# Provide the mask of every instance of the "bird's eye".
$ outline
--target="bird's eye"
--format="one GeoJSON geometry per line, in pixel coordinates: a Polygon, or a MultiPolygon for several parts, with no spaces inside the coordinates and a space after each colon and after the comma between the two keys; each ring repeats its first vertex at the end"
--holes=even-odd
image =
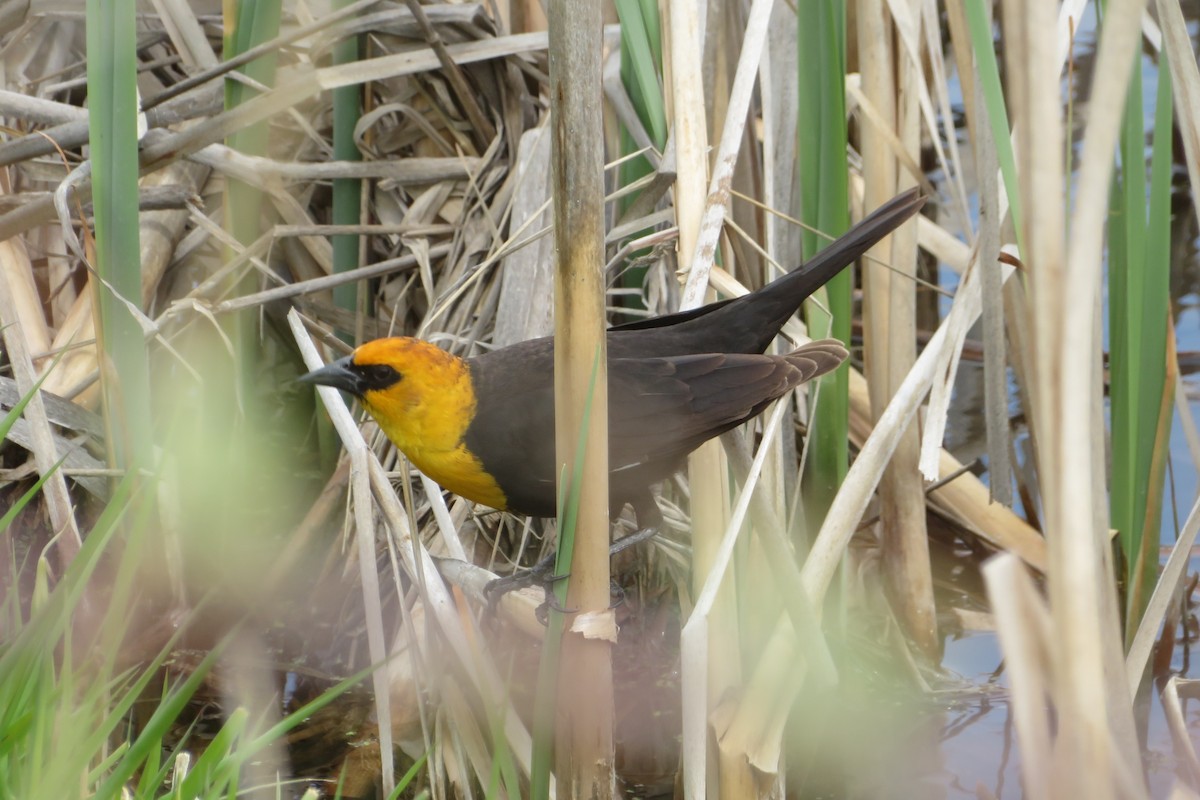
{"type": "Polygon", "coordinates": [[[401,380],[402,376],[398,371],[389,365],[375,364],[360,367],[360,372],[367,389],[379,390],[388,388],[401,380]]]}

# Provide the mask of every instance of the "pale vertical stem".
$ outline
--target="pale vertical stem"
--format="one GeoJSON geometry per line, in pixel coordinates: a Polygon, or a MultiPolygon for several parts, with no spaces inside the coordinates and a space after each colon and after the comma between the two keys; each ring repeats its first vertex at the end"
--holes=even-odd
{"type": "MultiPolygon", "coordinates": [[[[759,72],[759,83],[763,120],[762,194],[768,206],[792,218],[800,218],[797,153],[799,142],[796,129],[799,70],[799,56],[796,45],[796,15],[788,5],[777,2],[771,10],[770,27],[759,72]]],[[[765,485],[779,533],[786,536],[788,512],[786,498],[799,477],[795,437],[788,434],[772,443],[772,453],[759,486],[765,485]]],[[[786,268],[798,263],[802,251],[801,230],[775,214],[767,214],[763,221],[763,236],[768,254],[786,268]]],[[[776,584],[763,581],[753,587],[746,586],[750,614],[743,618],[742,641],[748,647],[756,629],[765,634],[765,610],[778,608],[776,584]]],[[[766,574],[770,571],[769,552],[756,536],[751,538],[747,564],[750,574],[766,574]]],[[[764,274],[764,284],[770,280],[770,274],[764,274]]]]}
{"type": "MultiPolygon", "coordinates": [[[[550,7],[550,71],[553,185],[557,271],[555,285],[556,319],[555,371],[557,464],[581,485],[567,607],[591,614],[609,614],[609,531],[606,344],[603,270],[603,166],[601,98],[602,4],[552,0],[550,7]],[[576,469],[580,431],[586,428],[580,473],[576,469]]],[[[613,713],[611,645],[605,638],[587,638],[569,628],[563,632],[558,699],[556,766],[560,798],[608,798],[614,796],[613,713]]]]}
{"type": "MultiPolygon", "coordinates": [[[[926,655],[936,659],[939,646],[926,525],[925,499],[919,465],[920,442],[917,427],[911,423],[898,443],[881,485],[884,559],[892,600],[909,634],[926,655]]],[[[886,331],[877,330],[876,335],[885,334],[886,347],[887,399],[893,396],[916,361],[916,224],[905,224],[892,235],[892,266],[895,271],[888,290],[888,327],[886,331]]],[[[898,130],[905,149],[919,161],[920,137],[919,74],[917,65],[901,50],[897,64],[899,72],[898,130]]],[[[898,191],[915,186],[915,179],[906,172],[900,172],[898,191]]],[[[920,25],[921,16],[914,7],[912,16],[920,25]]]]}
{"type": "MultiPolygon", "coordinates": [[[[764,161],[763,178],[766,201],[770,207],[794,218],[799,218],[799,188],[794,177],[797,173],[797,112],[796,105],[799,55],[796,46],[796,14],[787,4],[777,3],[772,10],[771,23],[764,59],[760,69],[760,90],[762,102],[764,127],[764,161]]],[[[801,251],[801,229],[773,213],[765,217],[765,239],[767,252],[787,268],[798,262],[801,251]]]]}
{"type": "MultiPolygon", "coordinates": [[[[763,121],[763,197],[768,206],[794,219],[800,217],[797,154],[797,106],[799,67],[795,10],[783,3],[776,3],[771,11],[770,26],[758,74],[763,121]]],[[[785,499],[798,478],[798,460],[793,435],[775,439],[758,488],[759,507],[751,519],[753,526],[744,559],[744,575],[772,576],[768,579],[744,582],[739,588],[741,606],[747,611],[740,616],[738,633],[744,652],[761,653],[780,607],[780,585],[772,558],[780,552],[764,545],[772,531],[761,537],[756,531],[770,525],[781,541],[787,536],[787,511],[785,499]],[[770,502],[770,514],[761,513],[770,502]]],[[[786,268],[798,263],[802,252],[801,228],[774,214],[767,214],[763,221],[765,249],[769,255],[786,268]]],[[[771,276],[763,274],[764,284],[771,276]]]]}
{"type": "Polygon", "coordinates": [[[1002,276],[999,258],[1001,215],[997,180],[998,166],[995,143],[991,136],[986,107],[977,87],[974,106],[983,123],[974,128],[974,145],[976,169],[980,184],[979,195],[978,267],[980,271],[984,301],[983,318],[985,407],[991,500],[1012,506],[1012,475],[1009,453],[1008,401],[1002,276]]]}
{"type": "MultiPolygon", "coordinates": [[[[688,467],[693,554],[693,589],[698,594],[714,567],[730,511],[728,464],[722,444],[714,438],[689,455],[688,467]]],[[[736,576],[731,570],[726,576],[707,616],[706,694],[709,713],[741,682],[736,576]]],[[[694,59],[704,52],[704,94],[693,101],[701,110],[701,116],[715,133],[723,130],[730,110],[730,82],[734,67],[730,57],[737,32],[731,28],[731,6],[724,0],[707,3],[707,24],[702,35],[702,46],[688,57],[694,59]]],[[[744,796],[752,780],[743,760],[725,758],[725,750],[718,747],[713,758],[707,762],[709,797],[744,796]]],[[[703,235],[697,232],[686,249],[680,242],[680,272],[691,275],[697,239],[703,235]]],[[[693,219],[699,232],[706,203],[700,203],[693,219]]],[[[693,174],[703,174],[706,182],[698,194],[706,196],[710,187],[707,171],[696,169],[693,174]]],[[[710,303],[717,298],[712,288],[706,288],[701,301],[710,303]]],[[[695,162],[707,166],[710,154],[706,153],[695,162]]],[[[723,253],[726,265],[732,262],[727,247],[723,253]]],[[[681,306],[685,308],[693,305],[685,294],[681,306]]],[[[718,743],[725,731],[716,729],[718,743]]]]}
{"type": "Polygon", "coordinates": [[[1021,750],[1023,786],[1030,800],[1046,800],[1051,797],[1051,752],[1052,738],[1045,700],[1052,678],[1049,666],[1053,645],[1049,629],[1049,618],[1036,588],[1016,557],[1010,553],[1002,553],[986,563],[982,570],[999,640],[1005,655],[1006,667],[1013,685],[1011,703],[1017,740],[1021,750]]]}
{"type": "MultiPolygon", "coordinates": [[[[356,451],[362,451],[376,504],[391,528],[390,533],[406,573],[423,587],[422,597],[428,611],[439,627],[439,640],[445,643],[473,687],[487,698],[504,697],[503,682],[496,667],[486,655],[469,641],[455,601],[433,562],[414,541],[415,537],[408,526],[408,518],[388,477],[378,460],[369,450],[352,416],[336,390],[329,387],[318,387],[318,392],[336,430],[351,457],[351,470],[355,469],[356,451]]],[[[531,741],[529,733],[511,704],[506,704],[502,712],[504,733],[509,748],[521,768],[528,774],[531,764],[531,741]]],[[[314,369],[322,365],[314,343],[306,332],[297,311],[293,309],[288,316],[288,323],[306,365],[314,369]]]]}
{"type": "MultiPolygon", "coordinates": [[[[47,266],[47,282],[49,286],[59,287],[48,301],[48,322],[53,329],[57,330],[65,320],[79,295],[69,277],[73,274],[72,266],[61,259],[49,259],[47,266]]],[[[66,253],[68,248],[60,226],[47,226],[30,232],[27,239],[31,244],[41,252],[66,253]]],[[[18,241],[17,237],[13,237],[9,242],[18,241]]]]}
{"type": "Polygon", "coordinates": [[[670,5],[670,28],[671,84],[670,99],[678,170],[674,192],[674,203],[679,233],[678,251],[681,271],[690,269],[707,195],[708,178],[707,161],[708,142],[699,57],[700,43],[696,3],[689,0],[673,0],[670,5]]]}
{"type": "Polygon", "coordinates": [[[501,32],[515,34],[546,30],[548,26],[544,4],[538,0],[496,0],[495,5],[498,20],[501,24],[501,32]]]}
{"type": "MultiPolygon", "coordinates": [[[[95,339],[94,303],[88,292],[77,297],[58,326],[54,341],[45,347],[35,346],[34,352],[67,350],[65,357],[47,377],[43,387],[47,392],[66,395],[97,367],[97,355],[94,345],[79,347],[76,343],[95,339]]],[[[141,288],[142,307],[149,307],[175,251],[175,247],[190,216],[187,210],[158,210],[142,212],[139,216],[139,229],[141,288]]],[[[210,167],[187,161],[180,161],[143,177],[138,184],[142,188],[167,185],[181,185],[198,194],[210,174],[210,167]]],[[[88,400],[97,399],[97,395],[93,392],[74,398],[76,402],[87,407],[88,400]]],[[[39,366],[46,366],[51,362],[44,360],[39,366]]]]}
{"type": "MultiPolygon", "coordinates": [[[[669,10],[669,65],[670,91],[666,93],[670,106],[678,172],[674,192],[674,204],[679,235],[678,252],[680,271],[685,274],[690,270],[706,201],[708,181],[708,143],[702,78],[700,24],[696,0],[671,0],[669,10]]],[[[708,708],[696,702],[684,703],[683,747],[685,764],[685,795],[690,798],[703,798],[706,793],[708,708]]],[[[716,491],[698,491],[705,479],[698,474],[707,470],[696,461],[712,460],[715,446],[719,457],[719,444],[710,441],[689,458],[689,472],[692,478],[692,517],[694,521],[719,515],[723,519],[723,504],[713,508],[703,508],[703,498],[721,503],[716,491]]],[[[698,583],[707,574],[715,544],[706,547],[705,540],[715,541],[721,532],[693,530],[693,567],[698,583]]],[[[707,696],[709,691],[697,692],[699,680],[710,686],[713,682],[708,673],[706,664],[685,659],[682,672],[685,697],[707,696]]],[[[711,641],[711,632],[705,627],[706,640],[711,641]]]]}
{"type": "MultiPolygon", "coordinates": [[[[694,591],[699,592],[712,568],[729,513],[728,467],[722,445],[715,439],[707,442],[689,456],[688,471],[691,494],[690,508],[692,529],[694,591]]],[[[707,690],[709,708],[714,708],[726,691],[740,681],[740,659],[731,643],[737,641],[737,632],[734,576],[729,574],[711,611],[708,625],[707,690]]],[[[702,50],[712,55],[705,60],[710,74],[706,94],[687,101],[677,96],[676,113],[682,112],[685,101],[700,109],[700,120],[709,122],[714,130],[722,130],[729,107],[729,72],[733,69],[726,56],[734,34],[725,24],[707,25],[709,33],[701,46],[688,52],[688,59],[696,63],[702,50]]],[[[690,274],[708,191],[708,152],[697,156],[691,175],[704,178],[704,184],[696,189],[695,208],[690,203],[686,212],[693,228],[689,244],[680,239],[680,273],[690,274]]],[[[717,1],[707,5],[708,18],[722,24],[728,17],[728,3],[717,1]]],[[[705,288],[702,302],[712,302],[717,298],[712,288],[705,288]]],[[[682,227],[685,216],[677,207],[677,219],[682,227]]],[[[686,294],[681,305],[685,309],[691,305],[686,294]]],[[[676,196],[677,204],[683,189],[677,185],[676,196]]],[[[719,791],[715,782],[710,784],[710,792],[719,791]]],[[[697,81],[704,76],[695,71],[697,81]]]]}
{"type": "MultiPolygon", "coordinates": [[[[60,574],[66,570],[82,547],[81,535],[71,509],[71,497],[62,471],[54,466],[61,456],[57,451],[40,392],[35,392],[24,413],[34,438],[33,457],[39,474],[47,477],[43,487],[58,553],[60,574]]],[[[32,274],[27,255],[19,240],[0,243],[0,341],[4,346],[19,393],[23,396],[32,392],[37,382],[37,375],[32,358],[33,354],[17,310],[16,274],[21,273],[32,274]]]]}
{"type": "MultiPolygon", "coordinates": [[[[1001,325],[1006,322],[1005,363],[1012,366],[1017,383],[1021,388],[1018,399],[1025,417],[1031,417],[1037,386],[1032,377],[1027,377],[1035,350],[1028,325],[1027,299],[1024,283],[1019,280],[1008,280],[1002,287],[1002,301],[993,301],[991,278],[987,273],[989,258],[987,254],[999,248],[998,230],[1008,205],[1006,188],[995,173],[990,179],[982,177],[982,171],[987,168],[979,158],[980,141],[985,135],[990,143],[989,152],[995,155],[993,173],[999,170],[995,138],[989,133],[991,124],[983,101],[982,88],[975,78],[975,62],[965,16],[964,0],[953,0],[945,5],[959,74],[962,78],[968,134],[976,150],[976,169],[980,176],[980,192],[990,198],[993,209],[981,199],[979,228],[980,242],[980,261],[985,271],[983,289],[989,303],[998,302],[1002,312],[1001,325]],[[993,218],[989,225],[997,231],[989,234],[988,215],[993,218]]],[[[1031,447],[1038,448],[1037,431],[1030,427],[1031,447]]],[[[985,340],[992,340],[988,319],[985,312],[985,340]]],[[[1011,476],[1011,471],[997,470],[993,473],[992,487],[996,484],[996,472],[1002,471],[1011,476]]],[[[1036,489],[1033,481],[1026,481],[1031,489],[1036,489]]],[[[985,352],[985,364],[992,363],[985,352]]],[[[985,12],[990,10],[990,5],[984,4],[985,12]]],[[[993,438],[989,432],[989,447],[993,438]]]]}
{"type": "Polygon", "coordinates": [[[1024,219],[1024,259],[1029,271],[1032,327],[1039,354],[1033,369],[1037,384],[1033,422],[1040,433],[1039,452],[1049,554],[1049,594],[1055,627],[1055,669],[1053,690],[1059,722],[1054,754],[1055,796],[1114,797],[1113,778],[1122,755],[1111,747],[1113,729],[1124,730],[1124,720],[1110,720],[1110,709],[1124,717],[1129,711],[1109,706],[1105,638],[1119,635],[1107,610],[1111,608],[1102,581],[1111,581],[1102,551],[1108,544],[1103,522],[1103,451],[1097,451],[1099,369],[1097,322],[1103,223],[1125,85],[1136,46],[1142,2],[1110,2],[1097,53],[1092,96],[1106,100],[1090,109],[1068,250],[1066,240],[1062,109],[1055,58],[1054,5],[1010,0],[1005,4],[1004,23],[1017,138],[1024,219]]]}
{"type": "MultiPolygon", "coordinates": [[[[927,655],[936,655],[938,644],[925,523],[924,497],[917,464],[920,445],[917,430],[911,426],[902,434],[880,484],[882,545],[889,592],[907,632],[927,655]]],[[[873,415],[877,420],[915,361],[915,285],[911,279],[894,275],[890,270],[867,262],[863,271],[864,301],[864,359],[873,415]]],[[[879,0],[869,0],[859,9],[858,22],[863,92],[885,122],[894,122],[906,147],[914,151],[919,147],[919,112],[915,68],[905,56],[899,62],[902,109],[897,107],[897,76],[893,69],[895,47],[890,15],[879,0]]],[[[866,212],[891,198],[898,187],[896,158],[882,132],[867,123],[862,130],[866,212]]],[[[908,225],[872,249],[871,254],[900,272],[915,276],[915,226],[908,225]]]]}
{"type": "MultiPolygon", "coordinates": [[[[1064,490],[1067,486],[1091,495],[1090,466],[1077,476],[1064,475],[1064,443],[1086,439],[1088,407],[1071,408],[1071,419],[1059,419],[1065,388],[1061,382],[1064,356],[1060,345],[1063,332],[1065,253],[1061,150],[1062,122],[1058,97],[1052,103],[1038,84],[1050,74],[1041,70],[1046,54],[1035,26],[1053,22],[1039,4],[1007,0],[1003,15],[1017,149],[1021,201],[1024,211],[1023,258],[1029,270],[1031,329],[1039,350],[1031,371],[1038,390],[1034,398],[1034,426],[1039,433],[1042,485],[1049,552],[1049,596],[1057,634],[1055,660],[1060,667],[1051,690],[1061,715],[1051,765],[1052,778],[1057,778],[1050,795],[1070,789],[1072,776],[1081,776],[1088,767],[1090,750],[1094,757],[1105,750],[1096,737],[1107,728],[1104,702],[1087,705],[1081,690],[1089,681],[1074,686],[1074,678],[1081,675],[1084,657],[1096,668],[1101,664],[1096,626],[1080,620],[1081,628],[1071,631],[1071,591],[1078,591],[1093,610],[1098,598],[1091,580],[1073,588],[1064,582],[1071,568],[1064,561],[1072,552],[1073,526],[1090,538],[1090,518],[1068,521],[1063,515],[1069,504],[1064,490]],[[1061,646],[1071,640],[1080,650],[1061,646]]],[[[1113,796],[1099,772],[1082,796],[1102,798],[1113,796]]],[[[1090,364],[1090,349],[1068,356],[1090,364]]],[[[1084,561],[1089,564],[1095,559],[1089,547],[1084,561]]]]}
{"type": "MultiPolygon", "coordinates": [[[[885,268],[871,265],[870,258],[875,258],[887,264],[891,264],[892,240],[891,236],[883,238],[869,253],[863,263],[864,371],[868,380],[873,416],[877,419],[891,394],[887,357],[889,303],[887,299],[892,279],[891,273],[885,268]]],[[[882,0],[863,0],[857,13],[860,66],[863,94],[874,107],[883,123],[894,127],[896,117],[894,84],[892,71],[893,51],[890,23],[882,0]]],[[[869,212],[892,197],[896,186],[894,157],[884,132],[868,122],[862,126],[861,137],[864,183],[864,210],[869,212]]]]}
{"type": "MultiPolygon", "coordinates": [[[[1102,602],[1096,611],[1102,631],[1100,643],[1103,660],[1101,664],[1101,678],[1104,682],[1103,694],[1108,700],[1108,722],[1111,735],[1110,746],[1117,757],[1126,759],[1125,770],[1137,773],[1136,757],[1141,751],[1132,710],[1134,705],[1128,702],[1126,693],[1130,677],[1126,667],[1125,639],[1121,634],[1121,609],[1116,587],[1116,573],[1107,535],[1110,528],[1108,503],[1098,501],[1092,505],[1092,523],[1096,541],[1098,589],[1102,602]]],[[[1092,384],[1089,389],[1092,407],[1091,452],[1106,453],[1104,353],[1098,345],[1092,355],[1092,384]]],[[[1093,298],[1093,337],[1096,342],[1102,342],[1102,322],[1104,313],[1100,282],[1095,282],[1093,298]]],[[[1107,475],[1104,469],[1092,469],[1093,497],[1107,498],[1107,475]]]]}

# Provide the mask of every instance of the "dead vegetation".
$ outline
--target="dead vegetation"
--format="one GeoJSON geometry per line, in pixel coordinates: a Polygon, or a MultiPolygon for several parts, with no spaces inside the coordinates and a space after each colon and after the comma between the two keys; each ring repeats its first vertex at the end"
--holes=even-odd
{"type": "MultiPolygon", "coordinates": [[[[237,315],[253,320],[254,390],[282,427],[266,440],[291,492],[229,499],[289,521],[285,536],[273,529],[250,558],[222,538],[167,547],[145,592],[152,609],[122,661],[143,664],[168,643],[177,619],[189,618],[188,640],[174,643],[164,675],[185,677],[244,612],[250,619],[179,723],[200,743],[239,705],[276,720],[371,664],[384,666],[288,736],[269,762],[285,772],[363,797],[399,752],[397,774],[427,755],[421,785],[439,798],[495,789],[504,758],[525,776],[531,759],[529,725],[543,628],[535,618],[539,592],[508,595],[493,612],[481,601],[485,581],[549,552],[553,527],[472,507],[414,473],[370,423],[360,426],[331,389],[323,398],[346,453],[291,380],[318,357],[310,336],[334,354],[353,342],[396,333],[421,336],[463,356],[551,332],[553,299],[549,163],[547,35],[526,24],[531,11],[469,4],[417,5],[363,0],[333,14],[288,2],[281,36],[246,55],[275,54],[276,83],[233,110],[222,106],[221,82],[238,79],[238,62],[220,62],[220,15],[164,0],[138,16],[139,89],[148,130],[141,143],[140,225],[143,323],[156,379],[200,390],[208,376],[193,347],[237,315]],[[361,84],[364,110],[353,134],[361,162],[333,159],[331,89],[361,84]],[[226,232],[225,207],[233,179],[255,187],[263,199],[258,238],[241,245],[226,232]],[[363,179],[361,225],[331,225],[331,183],[338,178],[363,179]],[[265,154],[248,156],[226,145],[229,135],[264,119],[270,128],[265,154]],[[358,235],[360,268],[334,272],[330,236],[358,235]],[[227,571],[239,589],[215,604],[203,590],[243,556],[252,567],[227,571]],[[359,62],[331,64],[334,41],[361,36],[359,62]],[[358,290],[355,311],[335,305],[331,290],[347,283],[358,290]],[[216,568],[189,564],[200,548],[216,568]]],[[[928,661],[948,629],[993,628],[998,611],[1006,649],[1021,619],[1039,635],[1027,662],[1049,668],[1054,648],[1040,595],[1029,577],[1047,571],[1047,543],[1034,524],[991,500],[986,486],[934,440],[903,433],[934,385],[925,430],[941,431],[962,343],[981,309],[975,251],[946,229],[965,221],[965,189],[953,184],[945,208],[879,260],[915,259],[918,247],[965,276],[947,329],[907,359],[877,397],[857,370],[850,377],[850,437],[859,459],[828,518],[805,531],[806,561],[782,567],[763,537],[804,528],[793,490],[812,397],[787,405],[780,452],[765,468],[771,499],[742,506],[755,540],[740,546],[735,571],[751,601],[736,644],[719,639],[690,650],[680,631],[695,611],[723,603],[692,568],[688,482],[681,477],[663,488],[667,535],[614,561],[620,639],[614,655],[617,774],[638,797],[672,793],[686,747],[684,703],[701,703],[700,746],[731,775],[735,763],[763,787],[785,783],[784,732],[797,696],[823,715],[830,644],[894,671],[884,679],[932,696],[959,686],[928,661]],[[1012,591],[986,611],[958,591],[900,600],[882,588],[896,578],[874,524],[893,515],[874,495],[897,445],[942,480],[916,485],[914,514],[933,531],[935,557],[956,546],[971,568],[996,550],[1013,554],[990,572],[1012,591]],[[735,691],[705,698],[709,686],[682,687],[684,664],[711,648],[730,650],[740,662],[735,691]],[[820,607],[840,571],[837,586],[859,626],[847,637],[821,630],[820,607]],[[932,633],[911,637],[910,617],[937,612],[932,633]]],[[[32,4],[24,14],[0,19],[4,76],[0,99],[0,289],[6,362],[27,359],[44,379],[45,403],[12,429],[2,452],[6,496],[16,496],[61,456],[66,483],[25,510],[0,560],[5,590],[29,596],[40,551],[56,545],[63,571],[80,544],[74,520],[93,520],[113,492],[101,411],[90,271],[84,25],[79,7],[32,4]]],[[[744,130],[720,140],[718,122],[739,98],[708,103],[713,148],[732,172],[723,209],[678,191],[707,184],[706,169],[678,161],[677,141],[654,152],[619,78],[618,32],[610,25],[604,36],[610,304],[615,314],[655,314],[676,308],[682,291],[676,271],[702,233],[679,209],[707,211],[717,224],[710,285],[726,295],[745,291],[798,261],[797,233],[774,212],[794,213],[776,175],[794,154],[780,153],[779,140],[796,136],[772,116],[772,99],[746,88],[744,130]],[[653,168],[632,186],[619,187],[618,119],[653,168]],[[621,282],[630,255],[649,270],[638,288],[621,282]]],[[[923,141],[899,158],[896,134],[861,145],[893,163],[891,183],[854,184],[852,207],[890,195],[923,141]]],[[[746,479],[763,425],[728,446],[735,485],[746,479]]],[[[737,61],[723,50],[700,90],[734,89],[737,61]]],[[[879,114],[872,87],[849,86],[859,125],[879,114]]],[[[0,403],[10,408],[29,382],[0,376],[0,403]]],[[[777,50],[766,68],[777,79],[797,66],[777,50]]],[[[950,116],[949,100],[923,89],[920,99],[950,116]]],[[[836,750],[870,725],[831,732],[836,750]]],[[[957,152],[936,155],[957,181],[957,152]]],[[[1037,487],[1020,475],[1016,482],[1037,507],[1037,487]]],[[[1034,759],[1031,770],[1050,786],[1050,766],[1034,759]]],[[[741,5],[724,10],[744,30],[741,5]]],[[[932,75],[948,72],[934,48],[932,75]]]]}

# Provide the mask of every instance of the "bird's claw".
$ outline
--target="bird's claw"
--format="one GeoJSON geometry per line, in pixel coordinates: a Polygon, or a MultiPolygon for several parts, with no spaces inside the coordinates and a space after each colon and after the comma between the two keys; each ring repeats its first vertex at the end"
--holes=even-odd
{"type": "Polygon", "coordinates": [[[548,586],[545,590],[545,599],[535,610],[536,619],[544,626],[548,626],[549,622],[549,612],[554,611],[564,615],[577,612],[579,609],[565,607],[560,604],[557,597],[548,586]]]}
{"type": "Polygon", "coordinates": [[[659,529],[657,525],[652,525],[637,530],[615,542],[610,547],[609,554],[610,558],[622,551],[654,537],[659,533],[659,529]]]}
{"type": "MultiPolygon", "coordinates": [[[[570,573],[552,574],[557,554],[552,552],[526,571],[489,581],[484,587],[483,592],[489,608],[493,610],[501,597],[510,592],[531,586],[540,585],[544,592],[545,598],[535,611],[538,621],[544,625],[548,624],[548,611],[556,611],[564,614],[573,613],[579,609],[566,608],[560,605],[553,591],[554,584],[567,577],[570,573]]],[[[638,530],[612,544],[609,550],[610,558],[623,550],[645,541],[658,534],[659,530],[657,526],[649,526],[638,530]]],[[[623,595],[609,607],[615,607],[623,601],[623,595]]]]}
{"type": "Polygon", "coordinates": [[[565,578],[567,574],[553,574],[556,553],[551,553],[527,570],[490,581],[484,586],[483,593],[490,609],[494,609],[499,600],[504,594],[531,586],[541,586],[547,599],[538,607],[538,617],[545,625],[544,614],[547,607],[566,613],[566,609],[559,608],[553,594],[553,587],[556,582],[565,578]]]}

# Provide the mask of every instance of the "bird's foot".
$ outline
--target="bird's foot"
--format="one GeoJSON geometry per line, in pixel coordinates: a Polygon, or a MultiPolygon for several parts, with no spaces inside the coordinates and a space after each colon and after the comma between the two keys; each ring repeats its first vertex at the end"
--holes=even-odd
{"type": "Polygon", "coordinates": [[[552,574],[556,559],[556,553],[552,552],[528,569],[505,577],[494,579],[486,584],[483,591],[490,607],[494,607],[500,598],[507,593],[532,586],[541,586],[547,595],[547,603],[553,598],[552,590],[555,583],[568,576],[552,574]]]}
{"type": "MultiPolygon", "coordinates": [[[[499,600],[504,594],[531,586],[541,586],[546,598],[536,611],[538,620],[543,624],[547,623],[548,611],[553,610],[562,613],[570,613],[575,610],[562,607],[558,602],[553,591],[555,583],[567,577],[567,574],[553,574],[556,558],[556,553],[551,553],[527,570],[516,574],[492,580],[485,585],[483,592],[490,609],[494,609],[499,600]]],[[[609,554],[610,558],[628,548],[648,540],[660,532],[656,525],[640,529],[610,545],[609,554]]],[[[614,607],[623,601],[623,593],[613,603],[614,607]]]]}
{"type": "MultiPolygon", "coordinates": [[[[650,539],[659,533],[658,525],[651,525],[637,530],[612,544],[609,552],[610,558],[627,549],[650,539]]],[[[614,609],[624,604],[625,600],[625,590],[613,580],[610,584],[610,609],[614,609]]]]}
{"type": "Polygon", "coordinates": [[[568,609],[560,605],[554,593],[554,584],[568,576],[564,574],[553,574],[556,557],[556,553],[551,553],[532,567],[519,573],[492,580],[484,586],[483,592],[488,604],[489,611],[494,612],[497,604],[502,596],[510,592],[532,586],[540,586],[544,594],[544,601],[535,608],[536,619],[544,626],[548,625],[550,610],[568,614],[574,609],[568,609]]]}
{"type": "Polygon", "coordinates": [[[609,553],[610,558],[622,551],[652,538],[659,533],[659,527],[656,525],[642,528],[615,542],[611,545],[609,553]]]}

